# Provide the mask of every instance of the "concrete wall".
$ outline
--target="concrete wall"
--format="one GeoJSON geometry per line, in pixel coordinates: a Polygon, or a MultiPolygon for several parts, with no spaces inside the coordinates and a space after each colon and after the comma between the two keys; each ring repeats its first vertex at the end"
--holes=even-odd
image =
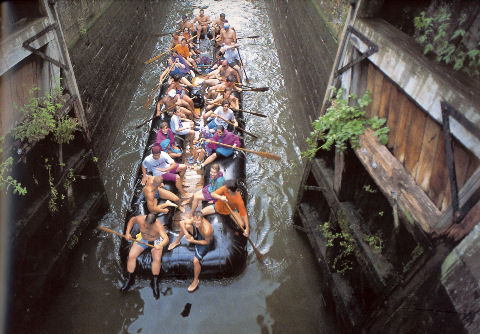
{"type": "Polygon", "coordinates": [[[163,20],[170,1],[116,1],[98,0],[94,1],[69,2],[60,1],[57,8],[61,23],[66,31],[66,42],[69,46],[69,50],[80,93],[86,112],[88,127],[91,134],[94,153],[102,161],[109,149],[119,128],[121,119],[115,111],[125,106],[116,105],[119,96],[133,96],[138,82],[145,65],[139,59],[139,55],[151,54],[154,47],[152,31],[160,31],[163,25],[163,20]],[[78,15],[84,15],[81,20],[78,15]],[[86,29],[81,34],[80,29],[86,29]]]}
{"type": "Polygon", "coordinates": [[[292,112],[299,116],[297,119],[302,119],[306,121],[295,124],[295,130],[299,136],[304,135],[304,140],[311,130],[311,123],[319,114],[328,80],[335,57],[337,49],[335,38],[331,33],[322,17],[321,11],[316,1],[298,1],[292,2],[277,0],[270,0],[266,2],[269,13],[276,45],[286,85],[292,105],[292,112]]]}

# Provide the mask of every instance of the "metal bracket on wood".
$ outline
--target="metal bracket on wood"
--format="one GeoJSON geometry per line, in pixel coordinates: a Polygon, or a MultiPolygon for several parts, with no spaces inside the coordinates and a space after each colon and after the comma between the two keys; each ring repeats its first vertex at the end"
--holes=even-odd
{"type": "Polygon", "coordinates": [[[453,217],[454,223],[460,223],[472,208],[480,199],[480,188],[475,191],[465,202],[461,209],[459,206],[458,185],[457,185],[455,164],[452,139],[450,129],[450,117],[452,117],[473,135],[480,139],[480,129],[463,115],[446,102],[442,100],[441,104],[442,116],[442,124],[444,136],[444,140],[449,176],[452,201],[453,217]]]}
{"type": "MultiPolygon", "coordinates": [[[[347,27],[346,35],[342,43],[342,49],[352,34],[356,36],[369,47],[366,52],[361,54],[361,56],[357,58],[352,60],[347,64],[341,68],[335,71],[334,77],[337,77],[358,63],[375,53],[379,50],[378,46],[364,35],[352,26],[351,25],[347,27]]],[[[338,68],[339,63],[336,67],[338,68]]]]}
{"type": "Polygon", "coordinates": [[[58,27],[57,23],[53,23],[40,32],[26,40],[22,45],[23,47],[24,48],[33,53],[37,55],[43,59],[52,63],[66,71],[68,71],[69,70],[67,66],[56,60],[48,56],[39,50],[32,47],[30,44],[31,43],[39,38],[45,34],[55,29],[58,27]]]}

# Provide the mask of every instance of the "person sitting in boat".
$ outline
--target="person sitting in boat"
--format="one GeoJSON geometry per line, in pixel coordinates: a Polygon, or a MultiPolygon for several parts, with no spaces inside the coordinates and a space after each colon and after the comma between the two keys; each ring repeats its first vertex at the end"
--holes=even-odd
{"type": "Polygon", "coordinates": [[[194,148],[192,152],[192,156],[187,159],[190,164],[200,165],[204,161],[205,157],[208,157],[212,152],[211,148],[207,147],[207,143],[204,139],[209,139],[213,137],[213,134],[209,128],[205,126],[200,132],[198,140],[194,139],[194,148]]]}
{"type": "Polygon", "coordinates": [[[169,49],[175,48],[174,47],[178,44],[180,44],[181,34],[180,36],[179,31],[174,31],[172,34],[172,40],[170,44],[169,49]]]}
{"type": "Polygon", "coordinates": [[[193,140],[195,135],[195,131],[193,130],[194,126],[194,122],[188,119],[183,117],[179,108],[176,108],[174,113],[170,120],[170,127],[174,134],[185,136],[191,147],[193,147],[193,140]]]}
{"type": "Polygon", "coordinates": [[[239,109],[239,101],[237,97],[236,97],[232,94],[232,90],[225,90],[218,92],[218,96],[211,100],[207,100],[206,102],[207,106],[205,108],[205,112],[207,112],[217,107],[222,104],[225,100],[229,102],[229,107],[233,110],[235,111],[239,109]]]}
{"type": "Polygon", "coordinates": [[[222,83],[227,81],[227,79],[231,76],[235,77],[236,82],[241,82],[237,71],[229,65],[227,61],[223,59],[222,64],[219,68],[214,71],[207,74],[203,84],[204,89],[213,86],[217,86],[222,83]]]}
{"type": "Polygon", "coordinates": [[[249,221],[244,203],[238,188],[237,180],[227,180],[224,185],[212,193],[211,194],[212,198],[217,200],[214,204],[206,207],[201,210],[204,215],[209,215],[215,213],[223,215],[230,215],[232,219],[238,222],[241,226],[245,237],[249,237],[249,221]],[[231,212],[227,206],[227,203],[233,213],[233,218],[231,212]]]}
{"type": "Polygon", "coordinates": [[[174,242],[168,246],[168,250],[172,250],[179,245],[183,235],[189,243],[195,245],[195,254],[193,259],[194,271],[194,277],[193,281],[188,288],[188,292],[193,292],[197,289],[199,282],[199,276],[201,269],[202,260],[211,248],[213,237],[213,228],[209,222],[205,219],[200,211],[196,211],[192,218],[187,219],[180,221],[180,233],[174,242]]]}
{"type": "Polygon", "coordinates": [[[142,171],[143,175],[141,183],[143,185],[145,185],[147,180],[147,173],[151,173],[155,176],[162,176],[162,180],[175,182],[176,187],[180,193],[182,198],[190,198],[189,194],[184,191],[182,184],[182,178],[186,170],[186,165],[182,164],[177,164],[168,154],[164,152],[157,146],[152,146],[152,153],[143,160],[142,165],[142,171]]]}
{"type": "Polygon", "coordinates": [[[220,167],[218,163],[213,163],[210,169],[210,175],[209,179],[208,184],[194,194],[190,214],[196,210],[199,201],[206,201],[210,203],[214,203],[217,201],[210,194],[225,184],[225,180],[223,174],[220,170],[220,167]]]}
{"type": "Polygon", "coordinates": [[[184,15],[182,16],[182,20],[180,23],[180,31],[184,32],[185,28],[188,29],[190,35],[191,34],[195,32],[195,28],[193,23],[189,21],[186,15],[184,15]]]}
{"type": "Polygon", "coordinates": [[[162,99],[158,100],[156,107],[156,116],[160,116],[161,112],[161,106],[164,104],[165,108],[164,110],[168,110],[173,113],[174,109],[174,108],[178,108],[183,116],[191,115],[191,111],[184,106],[188,105],[189,104],[185,101],[178,98],[175,88],[168,91],[168,92],[162,99]]]}
{"type": "Polygon", "coordinates": [[[224,53],[220,50],[216,52],[215,57],[215,62],[213,62],[213,65],[208,69],[208,73],[209,73],[215,70],[219,67],[220,67],[223,60],[225,60],[224,55],[224,53]]]}
{"type": "Polygon", "coordinates": [[[223,125],[218,125],[217,130],[212,139],[208,139],[205,141],[209,144],[206,146],[215,151],[201,164],[199,168],[202,168],[215,160],[218,156],[225,157],[230,157],[234,152],[233,148],[227,147],[217,144],[217,142],[223,144],[235,147],[240,147],[241,145],[240,139],[234,134],[225,129],[223,125]]]}
{"type": "Polygon", "coordinates": [[[225,45],[227,46],[232,45],[237,43],[237,41],[236,32],[234,28],[230,26],[229,22],[224,22],[222,29],[219,36],[217,37],[217,41],[219,45],[225,45]]]}
{"type": "Polygon", "coordinates": [[[182,37],[180,41],[180,44],[177,44],[173,49],[178,52],[178,54],[182,56],[188,65],[189,66],[194,68],[197,73],[198,73],[198,68],[196,63],[192,57],[191,59],[190,51],[187,39],[186,39],[182,37]]]}
{"type": "MultiPolygon", "coordinates": [[[[134,224],[138,224],[141,235],[139,240],[146,243],[155,245],[151,250],[152,258],[151,268],[153,276],[153,292],[155,297],[159,298],[158,281],[158,276],[160,273],[163,248],[169,243],[169,239],[161,222],[156,218],[154,214],[151,213],[147,215],[141,215],[132,217],[129,221],[126,229],[125,238],[129,241],[133,239],[130,233],[134,224]]],[[[138,256],[148,247],[144,245],[136,242],[134,242],[129,253],[127,263],[127,278],[122,287],[121,286],[121,291],[125,293],[133,283],[134,279],[134,273],[138,256]]]]}
{"type": "Polygon", "coordinates": [[[168,211],[167,206],[177,207],[182,212],[186,211],[181,204],[180,206],[180,201],[179,197],[170,191],[163,188],[163,180],[161,176],[156,176],[148,175],[146,184],[142,190],[146,200],[148,209],[150,213],[158,214],[162,213],[166,214],[168,211]],[[158,203],[159,199],[165,199],[167,202],[160,204],[158,203]],[[177,202],[177,204],[172,202],[177,202]]]}
{"type": "Polygon", "coordinates": [[[209,25],[211,22],[209,16],[205,15],[204,10],[200,9],[199,15],[193,20],[194,25],[196,22],[197,38],[196,43],[199,43],[200,37],[201,39],[202,33],[206,35],[209,29],[209,25]]]}
{"type": "Polygon", "coordinates": [[[182,155],[182,151],[177,145],[176,147],[175,139],[174,135],[171,129],[169,129],[167,122],[162,122],[158,131],[156,135],[154,146],[159,146],[163,151],[168,153],[172,158],[180,158],[182,155]]]}
{"type": "Polygon", "coordinates": [[[229,107],[230,104],[228,100],[223,100],[222,105],[217,107],[214,112],[212,111],[207,112],[202,116],[206,122],[211,115],[214,118],[206,124],[212,130],[216,131],[218,125],[222,125],[224,128],[228,128],[229,122],[233,123],[236,128],[238,125],[238,123],[233,112],[229,107]]]}
{"type": "Polygon", "coordinates": [[[178,54],[177,50],[172,49],[171,51],[171,55],[168,59],[168,63],[170,71],[170,76],[174,76],[175,74],[179,74],[181,77],[180,82],[189,88],[191,88],[194,86],[192,84],[185,76],[190,73],[190,68],[188,64],[182,56],[178,54]]]}
{"type": "Polygon", "coordinates": [[[185,93],[185,90],[180,83],[181,77],[179,74],[175,74],[172,81],[167,89],[167,93],[174,89],[177,97],[177,105],[179,105],[189,110],[188,116],[190,116],[194,114],[194,103],[192,99],[185,93]]]}
{"type": "Polygon", "coordinates": [[[212,28],[213,40],[215,40],[216,41],[218,36],[219,36],[225,22],[226,23],[227,22],[226,17],[224,13],[221,13],[218,18],[214,21],[212,25],[213,29],[212,28]]]}
{"type": "Polygon", "coordinates": [[[235,84],[237,84],[236,77],[233,75],[229,75],[231,76],[228,76],[226,81],[216,86],[211,87],[206,95],[207,100],[208,99],[214,99],[223,94],[226,92],[231,91],[231,92],[235,91],[239,92],[243,90],[235,84]]]}

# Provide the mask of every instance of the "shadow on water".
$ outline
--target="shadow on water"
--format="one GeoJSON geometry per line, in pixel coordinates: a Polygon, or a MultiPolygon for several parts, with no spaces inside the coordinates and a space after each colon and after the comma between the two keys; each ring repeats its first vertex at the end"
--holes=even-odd
{"type": "MultiPolygon", "coordinates": [[[[246,148],[270,152],[281,155],[282,161],[268,160],[252,154],[248,155],[247,180],[249,195],[247,206],[252,227],[251,238],[266,257],[265,266],[258,263],[250,246],[247,267],[238,277],[222,280],[201,281],[199,288],[193,295],[185,291],[190,281],[178,280],[162,280],[160,284],[161,294],[158,301],[153,298],[149,280],[139,279],[125,296],[118,292],[124,271],[119,258],[120,239],[94,230],[90,231],[72,256],[72,268],[67,286],[55,299],[43,324],[45,333],[96,333],[209,332],[213,333],[232,332],[258,333],[285,332],[326,333],[335,331],[331,320],[325,313],[320,287],[321,278],[309,245],[293,228],[291,218],[296,193],[302,174],[302,168],[292,169],[292,163],[300,163],[296,135],[292,130],[293,114],[288,99],[264,2],[260,1],[210,1],[177,2],[167,15],[165,32],[171,29],[183,13],[192,16],[191,4],[208,6],[205,11],[213,20],[223,11],[231,25],[235,27],[239,36],[263,35],[256,40],[240,39],[241,53],[252,86],[270,86],[268,93],[244,93],[244,109],[262,112],[269,116],[265,119],[247,115],[247,130],[260,135],[258,140],[246,139],[246,148]]],[[[163,67],[159,62],[146,67],[134,96],[124,97],[127,110],[124,116],[124,129],[118,133],[109,157],[101,169],[112,210],[99,223],[118,231],[123,229],[125,212],[129,204],[137,167],[140,161],[146,139],[148,125],[140,129],[134,129],[135,125],[150,117],[153,110],[144,111],[142,107],[154,90],[163,67]]],[[[161,37],[152,54],[138,56],[147,59],[168,48],[170,37],[161,37]]]]}

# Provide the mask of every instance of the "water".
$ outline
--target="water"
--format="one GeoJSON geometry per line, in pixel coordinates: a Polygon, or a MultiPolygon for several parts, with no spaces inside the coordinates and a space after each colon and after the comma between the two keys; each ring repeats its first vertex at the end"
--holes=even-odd
{"type": "MultiPolygon", "coordinates": [[[[302,174],[302,168],[292,169],[292,163],[300,163],[296,135],[292,131],[294,116],[288,100],[264,1],[211,1],[197,2],[177,2],[168,14],[165,30],[170,30],[183,13],[192,17],[190,4],[209,6],[205,11],[213,20],[223,11],[239,36],[262,35],[259,39],[244,39],[239,41],[241,53],[252,86],[270,86],[268,93],[244,93],[244,109],[266,113],[268,118],[246,115],[246,129],[258,135],[259,140],[246,139],[246,148],[275,153],[282,157],[281,161],[268,160],[253,154],[248,154],[247,181],[249,192],[248,209],[251,227],[251,238],[265,257],[265,266],[258,262],[250,246],[247,266],[243,273],[232,279],[201,281],[198,291],[190,295],[187,291],[190,280],[161,280],[160,287],[162,293],[159,300],[154,300],[149,280],[138,279],[127,295],[123,296],[118,291],[124,271],[119,258],[120,239],[95,230],[87,231],[72,257],[72,264],[67,286],[55,297],[40,331],[51,333],[150,333],[154,332],[165,333],[272,333],[328,333],[335,332],[335,327],[326,313],[320,290],[321,278],[307,240],[295,230],[291,219],[295,197],[302,174]]],[[[134,96],[125,99],[124,129],[118,133],[109,158],[101,169],[112,210],[98,223],[122,232],[126,209],[129,204],[137,167],[140,162],[147,135],[147,127],[134,129],[135,125],[152,116],[152,109],[144,111],[142,107],[156,86],[163,66],[158,62],[147,66],[134,96]]],[[[158,39],[155,52],[150,55],[138,55],[146,60],[168,48],[169,36],[158,39]]]]}

